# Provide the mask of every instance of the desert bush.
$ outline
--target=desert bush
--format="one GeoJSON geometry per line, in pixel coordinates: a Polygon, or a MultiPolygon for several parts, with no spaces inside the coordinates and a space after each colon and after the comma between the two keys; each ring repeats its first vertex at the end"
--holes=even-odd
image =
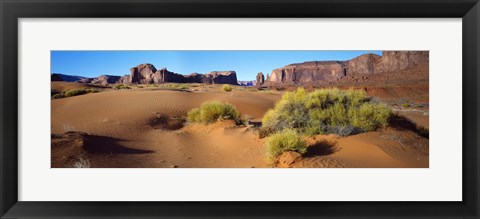
{"type": "Polygon", "coordinates": [[[187,84],[181,84],[173,83],[169,83],[165,85],[166,87],[176,89],[188,89],[191,87],[187,84]]]}
{"type": "Polygon", "coordinates": [[[189,86],[186,84],[182,84],[178,86],[178,89],[183,89],[184,90],[189,89],[189,86]]]}
{"type": "Polygon", "coordinates": [[[88,92],[84,89],[72,89],[74,90],[69,90],[63,93],[64,97],[68,97],[80,95],[87,93],[88,92]]]}
{"type": "Polygon", "coordinates": [[[223,103],[218,101],[213,101],[209,102],[206,102],[201,105],[200,108],[195,108],[189,111],[187,115],[187,121],[190,123],[201,123],[206,124],[214,122],[220,120],[233,120],[237,122],[237,123],[241,123],[241,115],[233,105],[227,103],[223,103]]]}
{"type": "Polygon", "coordinates": [[[307,153],[307,144],[305,140],[303,140],[301,136],[293,129],[285,129],[270,136],[267,142],[266,151],[269,158],[273,159],[277,157],[286,151],[295,151],[301,154],[307,153]]]}
{"type": "Polygon", "coordinates": [[[404,108],[410,108],[411,106],[411,104],[407,102],[405,102],[401,105],[403,109],[404,108]]]}
{"type": "Polygon", "coordinates": [[[88,93],[96,93],[100,91],[96,89],[73,89],[71,90],[65,90],[59,93],[53,95],[52,97],[53,99],[57,99],[74,96],[80,95],[88,93]]]}
{"type": "Polygon", "coordinates": [[[51,97],[54,99],[57,99],[64,98],[64,95],[61,93],[57,93],[59,94],[55,94],[51,97]]]}
{"type": "Polygon", "coordinates": [[[349,135],[365,131],[372,131],[382,126],[386,126],[391,115],[391,110],[387,105],[375,102],[362,91],[352,89],[345,91],[337,89],[321,89],[308,93],[304,88],[300,88],[295,91],[285,93],[282,97],[280,101],[276,103],[275,107],[267,112],[264,116],[262,122],[262,129],[270,130],[270,133],[290,128],[298,130],[301,133],[312,135],[319,134],[329,134],[331,133],[343,136],[349,135]]]}
{"type": "Polygon", "coordinates": [[[233,90],[233,87],[227,84],[224,84],[221,88],[221,90],[225,92],[229,92],[233,90]]]}
{"type": "Polygon", "coordinates": [[[115,90],[126,89],[130,89],[132,88],[127,85],[123,84],[116,84],[118,85],[114,85],[113,88],[115,90]]]}

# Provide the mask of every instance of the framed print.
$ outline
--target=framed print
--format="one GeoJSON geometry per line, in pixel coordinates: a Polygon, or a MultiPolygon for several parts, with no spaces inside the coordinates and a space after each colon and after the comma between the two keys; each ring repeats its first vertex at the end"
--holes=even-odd
{"type": "Polygon", "coordinates": [[[1,218],[58,217],[158,218],[207,217],[363,218],[368,217],[403,218],[479,218],[478,79],[480,5],[477,0],[457,1],[295,1],[140,1],[90,1],[86,0],[42,1],[1,1],[1,84],[1,218]]]}

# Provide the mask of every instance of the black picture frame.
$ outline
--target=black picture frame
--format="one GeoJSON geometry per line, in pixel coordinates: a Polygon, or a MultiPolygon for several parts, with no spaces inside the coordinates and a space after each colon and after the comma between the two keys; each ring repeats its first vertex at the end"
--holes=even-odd
{"type": "Polygon", "coordinates": [[[479,218],[479,156],[478,134],[479,116],[479,99],[480,5],[478,0],[279,0],[145,0],[141,1],[129,0],[108,1],[78,0],[0,0],[1,38],[0,49],[1,53],[0,96],[1,111],[0,118],[0,184],[0,214],[2,218],[74,218],[120,217],[125,218],[184,218],[196,217],[213,218],[220,217],[231,218],[235,217],[264,218],[299,218],[303,217],[316,218],[369,218],[373,217],[388,218],[479,218]],[[76,18],[97,18],[170,17],[200,17],[223,18],[227,17],[284,18],[302,17],[357,18],[462,18],[463,50],[462,78],[463,110],[463,202],[457,202],[28,202],[18,201],[18,59],[18,18],[76,18]]]}

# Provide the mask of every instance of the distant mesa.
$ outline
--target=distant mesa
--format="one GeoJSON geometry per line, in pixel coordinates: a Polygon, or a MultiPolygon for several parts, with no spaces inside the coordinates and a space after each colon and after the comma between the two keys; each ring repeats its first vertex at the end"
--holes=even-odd
{"type": "Polygon", "coordinates": [[[106,75],[102,75],[94,78],[84,78],[80,80],[79,80],[76,82],[83,83],[88,83],[104,85],[117,83],[121,78],[120,76],[106,75]]]}
{"type": "Polygon", "coordinates": [[[83,79],[87,77],[78,76],[75,76],[63,74],[57,73],[52,73],[51,76],[51,81],[57,81],[74,82],[83,79]]]}
{"type": "Polygon", "coordinates": [[[127,82],[133,84],[148,84],[171,83],[196,83],[219,84],[237,84],[237,77],[235,71],[213,71],[206,74],[193,73],[188,75],[184,75],[176,73],[169,71],[165,68],[157,70],[154,65],[150,64],[141,64],[137,66],[130,69],[130,75],[125,75],[119,81],[123,83],[127,82]]]}
{"type": "MultiPolygon", "coordinates": [[[[362,55],[347,61],[316,61],[292,64],[273,70],[269,76],[268,74],[265,83],[271,84],[286,83],[305,83],[319,81],[334,81],[349,75],[369,75],[393,72],[406,69],[422,63],[428,63],[429,59],[429,51],[384,51],[381,56],[374,54],[368,54],[362,55]]],[[[260,78],[262,75],[257,75],[257,83],[260,78]]]]}
{"type": "Polygon", "coordinates": [[[245,86],[254,86],[256,85],[256,81],[238,81],[238,85],[245,86]]]}

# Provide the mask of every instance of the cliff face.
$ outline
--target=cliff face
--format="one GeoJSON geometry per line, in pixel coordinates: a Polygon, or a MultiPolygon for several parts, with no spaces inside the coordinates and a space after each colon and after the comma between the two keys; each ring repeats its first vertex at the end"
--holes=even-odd
{"type": "Polygon", "coordinates": [[[106,75],[102,75],[98,77],[92,79],[90,83],[96,84],[100,84],[103,85],[116,83],[121,77],[119,76],[106,75]]]}
{"type": "Polygon", "coordinates": [[[429,51],[384,51],[381,56],[374,54],[368,54],[362,55],[347,61],[317,61],[300,63],[288,65],[282,68],[274,69],[270,75],[267,75],[266,83],[276,84],[277,83],[301,83],[317,81],[334,81],[349,75],[367,75],[387,73],[393,73],[397,71],[413,67],[419,64],[428,63],[429,59],[429,51]]]}
{"type": "Polygon", "coordinates": [[[345,76],[345,72],[346,66],[345,62],[339,61],[315,61],[313,62],[309,62],[293,64],[280,68],[273,70],[271,74],[267,77],[267,81],[272,83],[291,82],[301,82],[324,81],[328,81],[337,79],[345,76]]]}
{"type": "Polygon", "coordinates": [[[184,75],[168,71],[165,67],[159,70],[158,70],[151,64],[141,64],[137,66],[130,69],[130,76],[123,76],[117,83],[133,83],[140,84],[165,83],[169,82],[176,83],[198,83],[221,84],[237,84],[237,79],[235,71],[215,71],[205,74],[193,73],[188,75],[184,75]]]}
{"type": "Polygon", "coordinates": [[[429,62],[429,51],[383,51],[381,59],[378,65],[376,65],[375,72],[392,72],[405,69],[410,68],[416,65],[429,62]]]}

